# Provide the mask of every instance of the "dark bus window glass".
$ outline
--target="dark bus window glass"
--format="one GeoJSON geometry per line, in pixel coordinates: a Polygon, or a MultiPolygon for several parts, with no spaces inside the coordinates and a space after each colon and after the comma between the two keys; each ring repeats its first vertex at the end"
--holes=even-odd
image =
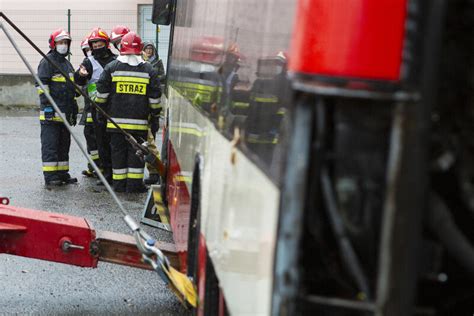
{"type": "Polygon", "coordinates": [[[274,180],[278,182],[282,163],[281,156],[284,151],[285,137],[290,115],[291,91],[287,74],[287,54],[290,41],[295,0],[258,1],[249,6],[248,2],[236,1],[202,0],[198,2],[178,1],[173,48],[173,60],[170,71],[170,85],[189,101],[190,105],[202,111],[225,137],[232,139],[237,128],[241,133],[240,149],[265,172],[274,180]]]}

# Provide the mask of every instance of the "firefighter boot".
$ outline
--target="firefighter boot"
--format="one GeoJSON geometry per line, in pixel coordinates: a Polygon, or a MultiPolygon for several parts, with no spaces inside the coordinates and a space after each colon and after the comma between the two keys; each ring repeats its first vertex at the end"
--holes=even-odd
{"type": "Polygon", "coordinates": [[[58,179],[53,179],[55,180],[51,180],[45,181],[45,183],[46,187],[55,186],[62,186],[63,184],[63,182],[62,181],[58,179]]]}
{"type": "MultiPolygon", "coordinates": [[[[112,184],[112,169],[110,168],[104,168],[103,174],[105,178],[109,184],[112,184]]],[[[102,181],[99,179],[96,184],[96,185],[101,186],[103,185],[102,181]]]]}
{"type": "Polygon", "coordinates": [[[65,184],[70,184],[77,183],[79,179],[71,177],[72,176],[68,173],[66,173],[61,175],[60,174],[61,181],[65,184]]]}

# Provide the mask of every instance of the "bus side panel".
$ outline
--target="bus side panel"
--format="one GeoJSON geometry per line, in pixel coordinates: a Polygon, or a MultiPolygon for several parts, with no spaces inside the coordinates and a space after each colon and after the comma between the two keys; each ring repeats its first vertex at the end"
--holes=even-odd
{"type": "Polygon", "coordinates": [[[202,155],[204,164],[201,182],[202,193],[201,198],[201,233],[205,238],[208,251],[214,265],[220,286],[224,293],[229,311],[236,314],[268,314],[270,310],[274,249],[278,212],[279,190],[258,167],[239,151],[236,151],[235,164],[231,164],[231,157],[235,151],[230,141],[221,135],[212,122],[208,120],[193,106],[171,87],[169,100],[170,108],[170,141],[173,145],[170,155],[171,166],[169,178],[169,200],[174,237],[178,242],[179,251],[186,251],[184,237],[187,238],[188,226],[182,224],[189,220],[189,186],[187,182],[183,187],[176,180],[180,174],[191,174],[193,166],[192,161],[187,157],[193,157],[198,153],[202,155]],[[194,128],[190,128],[190,122],[194,122],[194,128]]]}
{"type": "MultiPolygon", "coordinates": [[[[293,15],[296,4],[294,0],[237,1],[233,0],[177,1],[172,55],[169,72],[169,137],[178,167],[173,169],[169,185],[173,187],[169,195],[169,204],[176,203],[171,209],[173,213],[173,227],[179,251],[186,251],[185,243],[177,239],[187,236],[188,228],[180,225],[189,219],[189,201],[183,200],[182,207],[175,178],[185,179],[192,176],[196,155],[202,156],[200,227],[230,314],[264,315],[270,313],[274,254],[279,205],[279,175],[285,143],[279,135],[283,122],[290,121],[290,93],[287,87],[286,65],[293,15]],[[241,144],[236,147],[232,141],[236,128],[241,129],[241,144]]],[[[185,181],[184,186],[190,192],[190,183],[185,181]]]]}
{"type": "MultiPolygon", "coordinates": [[[[173,236],[178,252],[183,252],[187,251],[187,244],[189,220],[190,208],[190,196],[187,184],[190,180],[188,174],[182,172],[174,147],[172,142],[169,142],[168,147],[169,167],[167,177],[167,194],[168,206],[170,213],[170,220],[173,233],[173,236]]],[[[185,268],[185,261],[181,260],[181,266],[185,268]]]]}

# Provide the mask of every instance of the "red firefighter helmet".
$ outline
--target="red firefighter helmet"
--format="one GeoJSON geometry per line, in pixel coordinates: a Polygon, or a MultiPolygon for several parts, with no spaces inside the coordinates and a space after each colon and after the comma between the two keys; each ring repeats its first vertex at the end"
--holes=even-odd
{"type": "Polygon", "coordinates": [[[86,50],[90,50],[90,47],[88,41],[88,36],[84,38],[81,42],[80,46],[83,53],[85,57],[87,57],[87,53],[86,50]]]}
{"type": "Polygon", "coordinates": [[[114,27],[111,32],[110,41],[113,43],[118,43],[123,37],[125,35],[130,32],[130,29],[126,26],[122,25],[118,25],[114,27]]]}
{"type": "Polygon", "coordinates": [[[54,31],[53,31],[50,36],[49,39],[49,45],[50,49],[55,49],[57,40],[58,41],[63,40],[65,39],[69,41],[69,45],[70,44],[72,40],[70,34],[62,29],[58,29],[54,31]]]}
{"type": "Polygon", "coordinates": [[[190,54],[190,60],[198,62],[216,65],[221,63],[223,58],[224,52],[224,39],[220,37],[204,36],[192,43],[190,54]]]}
{"type": "Polygon", "coordinates": [[[88,42],[89,38],[87,37],[86,37],[81,41],[80,48],[81,46],[81,50],[88,49],[90,49],[89,43],[88,42]]]}
{"type": "Polygon", "coordinates": [[[92,43],[98,41],[104,41],[107,48],[109,45],[110,39],[108,35],[105,31],[100,28],[94,28],[91,32],[88,39],[89,46],[92,48],[92,43]]]}
{"type": "Polygon", "coordinates": [[[122,40],[121,41],[120,54],[123,55],[140,55],[143,48],[143,43],[139,35],[132,31],[123,36],[122,40]]]}
{"type": "Polygon", "coordinates": [[[288,53],[285,51],[280,51],[275,55],[279,58],[284,62],[286,63],[288,60],[288,53]]]}

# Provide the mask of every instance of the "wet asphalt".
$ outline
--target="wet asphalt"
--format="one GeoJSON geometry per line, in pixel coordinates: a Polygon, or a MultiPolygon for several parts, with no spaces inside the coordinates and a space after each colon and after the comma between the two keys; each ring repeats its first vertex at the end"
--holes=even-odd
{"type": "MultiPolygon", "coordinates": [[[[16,314],[55,315],[184,315],[188,314],[169,291],[156,273],[100,262],[97,269],[82,268],[32,259],[0,254],[0,315],[16,314]]],[[[86,218],[96,230],[104,230],[122,233],[130,233],[123,221],[120,212],[105,189],[96,185],[96,180],[83,177],[80,172],[86,167],[86,161],[75,142],[71,144],[70,157],[70,173],[79,179],[77,184],[51,189],[45,188],[41,169],[40,127],[36,112],[9,110],[0,107],[0,197],[9,197],[11,205],[78,216],[86,218]]],[[[123,193],[118,195],[125,207],[136,220],[140,219],[146,194],[127,194],[123,193]]],[[[147,231],[159,240],[172,242],[171,233],[144,226],[147,231]]],[[[75,126],[74,131],[84,145],[83,126],[75,126]]]]}

